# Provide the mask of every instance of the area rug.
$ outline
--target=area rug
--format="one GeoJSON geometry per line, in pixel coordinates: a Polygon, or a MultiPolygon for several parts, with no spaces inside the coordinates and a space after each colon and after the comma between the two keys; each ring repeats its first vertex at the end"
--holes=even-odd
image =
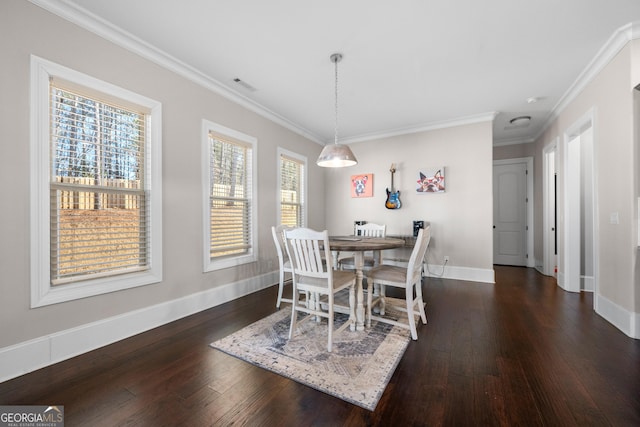
{"type": "MultiPolygon", "coordinates": [[[[369,410],[374,410],[410,340],[409,330],[379,322],[372,322],[372,326],[362,331],[352,331],[348,329],[338,334],[334,334],[333,351],[327,353],[327,322],[308,321],[298,325],[293,339],[288,339],[291,311],[286,305],[279,311],[211,344],[215,348],[240,359],[369,410]]],[[[347,321],[346,315],[336,313],[335,328],[347,321]]],[[[401,314],[393,313],[394,317],[401,314]]]]}

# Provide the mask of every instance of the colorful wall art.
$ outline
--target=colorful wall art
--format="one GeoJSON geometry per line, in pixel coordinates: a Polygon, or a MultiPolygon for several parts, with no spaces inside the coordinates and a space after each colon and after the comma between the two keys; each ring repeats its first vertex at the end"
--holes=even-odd
{"type": "Polygon", "coordinates": [[[445,191],[445,180],[444,167],[436,167],[434,168],[423,168],[419,170],[416,190],[417,194],[440,193],[445,191]]]}
{"type": "Polygon", "coordinates": [[[351,175],[351,196],[355,198],[369,197],[373,197],[373,174],[363,174],[359,175],[351,175]]]}

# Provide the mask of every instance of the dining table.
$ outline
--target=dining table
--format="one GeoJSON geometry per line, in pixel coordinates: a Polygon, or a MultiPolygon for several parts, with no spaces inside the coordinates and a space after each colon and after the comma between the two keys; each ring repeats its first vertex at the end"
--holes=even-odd
{"type": "MultiPolygon", "coordinates": [[[[364,330],[365,320],[364,300],[363,283],[364,253],[368,251],[380,252],[381,250],[399,248],[405,245],[405,240],[400,238],[392,237],[378,237],[352,236],[329,236],[329,244],[334,264],[333,267],[337,269],[338,257],[338,252],[353,252],[354,258],[354,266],[356,274],[356,317],[355,330],[364,330]]],[[[379,260],[380,256],[374,256],[374,260],[379,260]]]]}

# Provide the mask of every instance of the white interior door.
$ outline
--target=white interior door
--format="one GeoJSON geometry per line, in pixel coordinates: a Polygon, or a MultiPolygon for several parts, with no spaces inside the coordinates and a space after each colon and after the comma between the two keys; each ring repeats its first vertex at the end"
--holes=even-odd
{"type": "Polygon", "coordinates": [[[494,164],[493,171],[494,225],[494,263],[506,265],[523,266],[527,265],[527,176],[527,165],[524,163],[494,164]]]}
{"type": "Polygon", "coordinates": [[[556,156],[557,142],[543,150],[544,157],[543,186],[543,205],[544,209],[543,226],[543,272],[545,275],[557,277],[557,202],[556,198],[557,194],[556,156]]]}

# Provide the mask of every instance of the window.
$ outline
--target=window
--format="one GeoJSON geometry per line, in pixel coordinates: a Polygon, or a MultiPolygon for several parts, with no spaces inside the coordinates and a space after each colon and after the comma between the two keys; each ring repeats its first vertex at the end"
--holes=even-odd
{"type": "Polygon", "coordinates": [[[305,203],[306,189],[306,158],[282,149],[278,149],[279,165],[279,216],[280,224],[284,225],[302,227],[306,226],[306,207],[305,203]]]}
{"type": "Polygon", "coordinates": [[[203,188],[206,193],[204,198],[205,238],[204,270],[208,271],[230,267],[254,261],[257,259],[255,236],[257,196],[255,178],[255,138],[205,120],[203,120],[203,159],[207,164],[203,166],[204,176],[203,188]]]}
{"type": "Polygon", "coordinates": [[[161,107],[159,103],[40,58],[32,57],[32,219],[32,306],[40,306],[161,281],[161,220],[160,129],[161,107]]]}

